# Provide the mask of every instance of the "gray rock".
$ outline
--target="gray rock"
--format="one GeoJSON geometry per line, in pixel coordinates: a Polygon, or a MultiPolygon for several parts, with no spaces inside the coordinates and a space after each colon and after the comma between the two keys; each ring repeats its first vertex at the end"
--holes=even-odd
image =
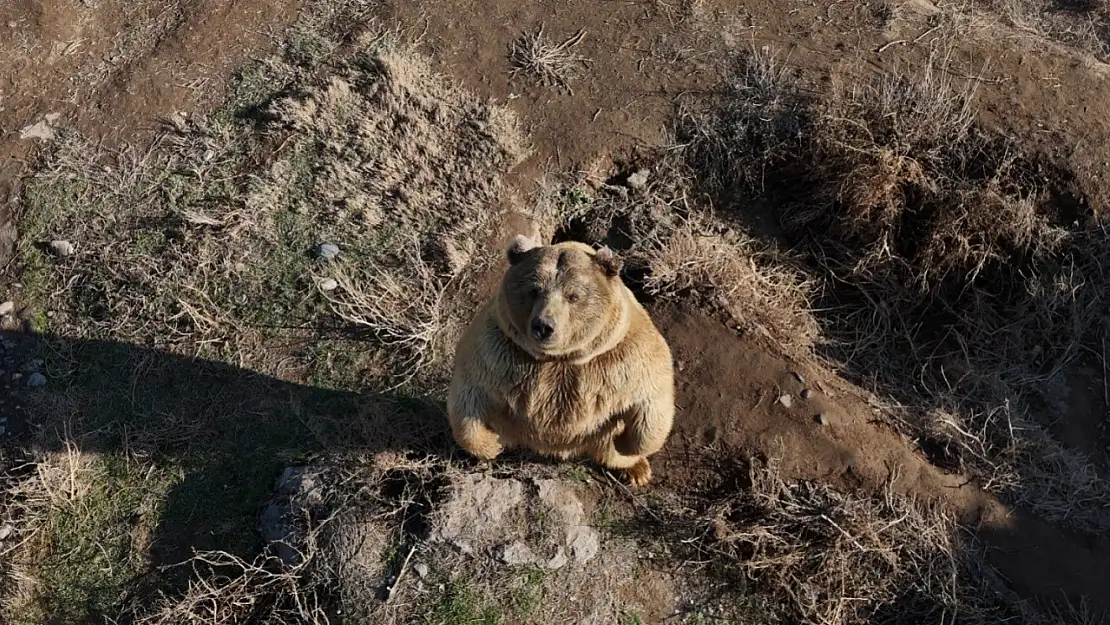
{"type": "Polygon", "coordinates": [[[319,288],[323,291],[328,292],[336,290],[338,288],[338,284],[336,280],[332,278],[323,278],[318,283],[319,288]]]}
{"type": "Polygon", "coordinates": [[[47,378],[42,373],[34,372],[27,378],[27,386],[31,388],[40,388],[46,386],[47,382],[47,378]]]}
{"type": "Polygon", "coordinates": [[[828,418],[822,413],[819,413],[814,417],[814,421],[818,424],[823,426],[827,426],[829,422],[828,418]]]}
{"type": "Polygon", "coordinates": [[[71,242],[64,240],[54,240],[49,243],[49,248],[57,257],[67,257],[71,255],[75,252],[75,247],[71,242]]]}
{"type": "Polygon", "coordinates": [[[793,403],[793,398],[788,394],[784,394],[779,397],[777,401],[784,407],[788,409],[792,407],[793,403]]]}
{"type": "Polygon", "coordinates": [[[804,400],[809,400],[813,394],[811,390],[807,388],[808,389],[803,389],[800,393],[800,397],[804,400]]]}
{"type": "Polygon", "coordinates": [[[600,537],[597,531],[589,525],[583,506],[573,486],[556,480],[537,480],[538,495],[541,502],[553,512],[553,516],[564,528],[564,543],[576,563],[585,564],[596,556],[600,548],[600,537]]]}
{"type": "Polygon", "coordinates": [[[14,528],[10,525],[0,526],[0,541],[8,539],[14,532],[14,528]]]}
{"type": "Polygon", "coordinates": [[[31,125],[26,126],[20,130],[20,140],[33,139],[38,139],[44,141],[50,141],[56,137],[56,124],[60,117],[60,113],[50,113],[45,116],[43,120],[31,125]]]}
{"type": "Polygon", "coordinates": [[[588,527],[568,528],[568,544],[573,558],[578,564],[583,564],[593,559],[597,554],[600,548],[600,537],[595,529],[588,527]]]}
{"type": "Polygon", "coordinates": [[[647,185],[650,172],[648,169],[642,168],[630,175],[627,180],[627,184],[629,188],[636,190],[642,189],[647,185]]]}
{"type": "Polygon", "coordinates": [[[328,261],[334,260],[340,253],[340,249],[336,244],[330,243],[321,243],[316,248],[315,253],[317,258],[328,261]]]}
{"type": "Polygon", "coordinates": [[[427,564],[421,563],[416,563],[413,568],[414,572],[421,578],[425,578],[429,572],[429,568],[427,564]]]}
{"type": "Polygon", "coordinates": [[[14,302],[9,300],[2,303],[0,303],[0,316],[5,316],[9,315],[13,312],[15,307],[14,302]]]}
{"type": "Polygon", "coordinates": [[[499,551],[498,557],[501,562],[509,566],[522,566],[532,564],[536,562],[536,557],[534,553],[528,545],[520,541],[515,541],[502,546],[499,551]]]}
{"type": "Polygon", "coordinates": [[[569,561],[565,551],[561,546],[556,550],[556,554],[543,566],[550,570],[557,570],[565,566],[569,561]]]}
{"type": "Polygon", "coordinates": [[[431,534],[431,540],[453,542],[457,547],[460,541],[477,548],[484,549],[505,540],[505,526],[513,510],[524,503],[524,485],[516,480],[494,478],[489,476],[467,475],[459,478],[453,485],[450,498],[442,504],[437,515],[436,527],[431,534]]]}
{"type": "Polygon", "coordinates": [[[259,521],[259,532],[273,554],[285,564],[289,566],[294,566],[300,563],[302,558],[297,546],[303,539],[304,532],[297,526],[298,512],[322,500],[321,488],[318,482],[318,474],[307,467],[290,467],[285,469],[276,482],[275,495],[268,505],[264,508],[259,521]]]}

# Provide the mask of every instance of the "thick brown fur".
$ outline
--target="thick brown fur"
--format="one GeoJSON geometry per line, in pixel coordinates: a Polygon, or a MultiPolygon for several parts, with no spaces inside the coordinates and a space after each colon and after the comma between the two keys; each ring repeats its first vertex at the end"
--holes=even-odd
{"type": "Polygon", "coordinates": [[[624,471],[633,485],[645,485],[652,476],[647,457],[661,449],[671,431],[674,412],[674,376],[670,349],[648,315],[619,277],[620,261],[609,249],[595,251],[587,245],[570,242],[541,247],[522,235],[515,238],[508,251],[510,265],[497,295],[479,312],[458,345],[448,400],[448,416],[455,441],[475,456],[491,460],[507,448],[522,447],[561,458],[589,456],[605,467],[624,471]],[[540,319],[554,330],[545,341],[537,337],[533,329],[540,319]]]}

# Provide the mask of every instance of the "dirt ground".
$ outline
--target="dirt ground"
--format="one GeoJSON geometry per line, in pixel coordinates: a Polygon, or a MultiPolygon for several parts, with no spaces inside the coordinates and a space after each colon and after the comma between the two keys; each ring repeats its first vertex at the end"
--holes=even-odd
{"type": "MultiPolygon", "coordinates": [[[[507,224],[451,225],[483,232],[467,258],[489,258],[458,274],[464,285],[451,301],[470,306],[497,288],[501,243],[518,230],[535,227],[550,237],[555,227],[535,217],[538,194],[566,179],[585,180],[596,190],[626,185],[630,173],[649,165],[654,185],[659,149],[677,151],[680,117],[720,91],[736,55],[763,55],[807,77],[805,90],[819,91],[942,63],[946,78],[969,88],[976,124],[1037,164],[1022,175],[1058,209],[1062,226],[1105,231],[1102,210],[1110,195],[1110,120],[1100,102],[1110,101],[1110,67],[1097,44],[1107,31],[1104,6],[1086,12],[1029,2],[948,5],[925,0],[819,1],[611,0],[346,2],[341,10],[326,7],[306,26],[298,20],[311,2],[177,0],[130,2],[110,0],[14,1],[0,7],[0,265],[5,268],[0,300],[14,303],[4,318],[5,398],[1,405],[0,460],[14,485],[36,452],[36,427],[24,417],[30,363],[41,351],[29,336],[58,302],[31,292],[16,241],[26,209],[24,188],[53,139],[68,128],[106,150],[143,144],[186,120],[201,120],[237,97],[250,63],[295,49],[287,43],[310,27],[327,31],[340,49],[370,46],[362,35],[371,22],[409,44],[458,90],[516,115],[529,153],[494,182],[472,182],[502,202],[488,209],[507,224]],[[552,42],[573,42],[561,82],[547,85],[510,64],[513,42],[540,29],[552,42]],[[509,221],[507,211],[534,216],[509,221]]],[[[679,391],[676,433],[654,463],[657,479],[648,495],[634,495],[597,476],[585,479],[589,512],[633,516],[656,498],[702,492],[719,478],[721,458],[777,458],[779,475],[849,492],[886,493],[941,510],[981,543],[986,561],[1022,600],[1066,604],[1061,622],[1103,623],[1110,612],[1110,501],[1095,487],[1083,502],[1085,516],[1029,504],[1027,483],[999,486],[952,460],[947,444],[900,429],[891,414],[927,410],[851,365],[751,321],[759,316],[700,293],[666,297],[638,290],[675,353],[679,391]]],[[[172,393],[180,379],[227,385],[212,409],[240,409],[262,393],[282,393],[327,423],[290,434],[324,440],[363,393],[391,406],[423,401],[345,378],[322,378],[306,362],[324,360],[343,370],[349,354],[314,352],[303,336],[227,341],[216,329],[197,344],[236,345],[218,354],[146,334],[134,348],[102,322],[88,336],[62,335],[81,313],[60,311],[49,322],[55,355],[76,372],[84,349],[142,361],[160,390],[172,393]],[[162,362],[159,349],[183,350],[162,362]]],[[[1110,465],[1105,337],[1066,359],[1066,368],[1052,373],[1059,401],[1030,412],[1065,452],[1079,454],[1093,482],[1105,482],[1110,465]]],[[[712,585],[697,567],[698,592],[683,587],[684,567],[657,565],[628,551],[647,547],[620,543],[608,558],[641,572],[653,593],[586,568],[632,601],[651,604],[634,620],[613,607],[621,623],[665,622],[675,604],[712,585]]],[[[191,540],[156,537],[137,577],[122,585],[135,590],[193,550],[224,547],[217,538],[192,540],[206,532],[190,513],[178,529],[191,540]]],[[[457,580],[444,577],[449,607],[409,622],[500,622],[451,592],[457,580]]],[[[258,473],[271,483],[281,468],[303,462],[295,443],[283,439],[258,473]]],[[[294,149],[268,126],[255,150],[267,164],[294,149]]],[[[124,437],[125,457],[176,453],[180,441],[140,441],[135,452],[124,437]]],[[[778,242],[778,216],[761,214],[743,227],[778,242]]],[[[404,607],[426,595],[423,582],[387,608],[390,619],[410,618],[404,607]]],[[[466,558],[442,546],[412,548],[424,560],[466,558]]],[[[205,411],[205,401],[154,399],[151,405],[205,411]]],[[[444,453],[439,427],[425,426],[398,438],[427,436],[444,453]]],[[[73,401],[67,410],[103,410],[103,398],[73,401]]],[[[203,487],[235,480],[211,475],[224,465],[203,467],[203,487]]],[[[251,441],[253,434],[228,423],[226,440],[251,441]]],[[[543,584],[589,583],[565,571],[543,584]]],[[[313,81],[326,74],[326,62],[305,72],[313,81]]],[[[529,461],[509,460],[498,480],[529,461]]],[[[256,414],[282,415],[284,409],[264,404],[256,414]]],[[[103,387],[122,396],[129,385],[112,382],[103,387]]],[[[513,588],[531,588],[526,575],[512,578],[513,588]]],[[[490,155],[491,171],[513,159],[490,155]]],[[[378,358],[358,372],[389,368],[378,358]]],[[[85,451],[101,454],[113,446],[98,443],[85,451]]],[[[78,622],[77,617],[55,614],[56,622],[78,622]]],[[[907,622],[890,615],[869,622],[907,622]]],[[[241,497],[254,503],[261,496],[252,490],[241,497]]],[[[452,179],[471,181],[462,167],[452,179]]],[[[552,615],[528,612],[536,623],[552,615]]]]}

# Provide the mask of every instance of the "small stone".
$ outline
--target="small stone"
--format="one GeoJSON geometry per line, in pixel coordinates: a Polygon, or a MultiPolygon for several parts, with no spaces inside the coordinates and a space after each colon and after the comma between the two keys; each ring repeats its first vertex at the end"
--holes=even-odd
{"type": "Polygon", "coordinates": [[[339,247],[332,243],[322,243],[316,247],[315,251],[317,258],[328,261],[334,260],[339,255],[340,251],[339,247]]]}
{"type": "Polygon", "coordinates": [[[640,169],[628,176],[627,182],[627,186],[632,189],[638,190],[644,188],[647,184],[650,171],[646,169],[640,169]]]}
{"type": "Polygon", "coordinates": [[[530,547],[522,542],[516,541],[505,545],[500,549],[499,558],[503,563],[509,566],[519,566],[531,564],[535,562],[536,558],[530,547]]]}
{"type": "Polygon", "coordinates": [[[34,372],[27,378],[27,386],[31,388],[39,388],[44,387],[47,383],[47,379],[42,373],[34,372]]]}
{"type": "Polygon", "coordinates": [[[800,373],[796,372],[792,372],[793,377],[797,380],[798,383],[803,384],[805,383],[805,379],[803,375],[800,373]]]}
{"type": "Polygon", "coordinates": [[[793,403],[793,399],[790,394],[785,394],[780,396],[777,401],[784,407],[788,409],[792,407],[793,403]]]}
{"type": "Polygon", "coordinates": [[[6,540],[8,538],[14,533],[14,528],[10,525],[0,526],[0,541],[6,540]]]}
{"type": "Polygon", "coordinates": [[[318,285],[321,290],[328,292],[336,290],[338,288],[338,284],[336,280],[332,278],[324,278],[319,281],[318,285]]]}
{"type": "Polygon", "coordinates": [[[824,426],[828,425],[828,419],[823,413],[819,413],[814,416],[814,421],[818,424],[824,426]]]}
{"type": "Polygon", "coordinates": [[[187,113],[181,112],[174,112],[169,115],[169,121],[179,133],[185,133],[188,129],[187,113]]]}
{"type": "Polygon", "coordinates": [[[20,131],[20,140],[33,139],[38,139],[42,141],[49,141],[54,139],[56,135],[56,130],[55,125],[61,115],[57,113],[50,113],[45,116],[44,120],[38,122],[24,127],[20,131]]]}
{"type": "Polygon", "coordinates": [[[14,302],[9,300],[2,303],[0,303],[0,316],[5,316],[9,315],[13,312],[15,307],[14,302]]]}
{"type": "Polygon", "coordinates": [[[800,397],[804,400],[810,400],[813,394],[811,390],[807,388],[808,389],[803,389],[800,393],[800,397]]]}
{"type": "Polygon", "coordinates": [[[60,257],[67,257],[71,255],[75,252],[75,247],[71,242],[64,240],[54,240],[49,243],[50,250],[56,255],[60,257]]]}
{"type": "Polygon", "coordinates": [[[559,547],[555,555],[545,564],[545,568],[552,570],[558,570],[567,564],[569,560],[568,559],[565,550],[561,547],[559,547]]]}
{"type": "Polygon", "coordinates": [[[429,566],[423,563],[416,563],[413,568],[414,572],[421,578],[423,578],[427,576],[429,572],[429,566]]]}

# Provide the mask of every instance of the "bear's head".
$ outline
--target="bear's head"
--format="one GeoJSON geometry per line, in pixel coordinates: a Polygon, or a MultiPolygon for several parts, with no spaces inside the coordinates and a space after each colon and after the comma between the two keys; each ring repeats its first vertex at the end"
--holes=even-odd
{"type": "Polygon", "coordinates": [[[532,355],[547,357],[558,357],[581,353],[607,341],[606,334],[615,332],[626,315],[623,283],[620,277],[621,261],[608,247],[596,251],[584,243],[568,242],[543,246],[522,235],[517,235],[508,247],[509,268],[502,282],[500,297],[500,317],[512,339],[532,355]]]}

